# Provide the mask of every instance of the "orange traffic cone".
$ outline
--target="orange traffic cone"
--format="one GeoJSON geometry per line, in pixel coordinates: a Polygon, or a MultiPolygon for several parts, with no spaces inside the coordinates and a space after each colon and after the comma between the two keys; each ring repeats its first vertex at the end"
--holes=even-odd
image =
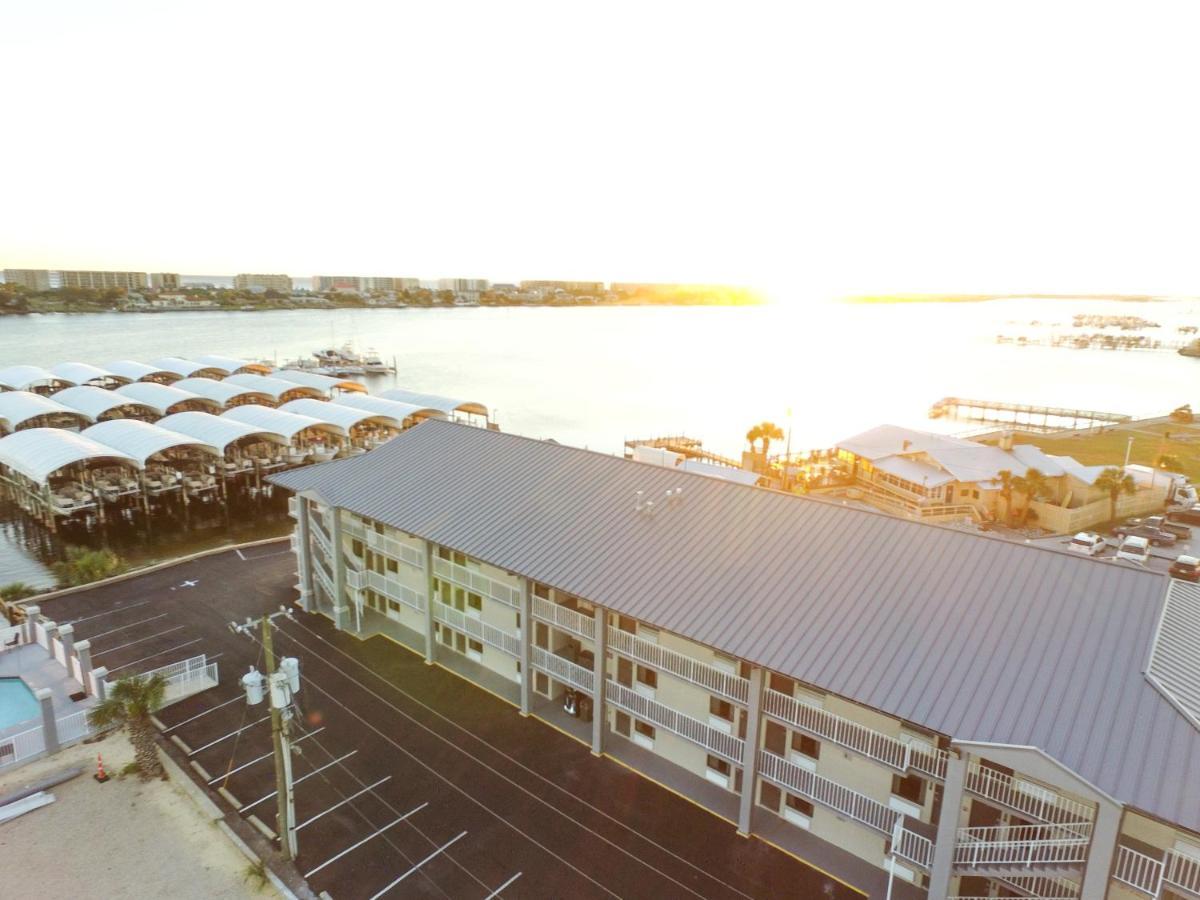
{"type": "Polygon", "coordinates": [[[109,780],[109,777],[105,770],[102,759],[102,757],[99,753],[97,756],[97,771],[94,776],[95,780],[100,783],[103,783],[109,780]]]}

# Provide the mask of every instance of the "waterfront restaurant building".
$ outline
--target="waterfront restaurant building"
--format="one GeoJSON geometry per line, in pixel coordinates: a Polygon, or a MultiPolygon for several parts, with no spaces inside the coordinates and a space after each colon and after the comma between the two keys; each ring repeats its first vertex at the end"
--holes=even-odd
{"type": "Polygon", "coordinates": [[[878,898],[894,875],[893,897],[1200,898],[1200,588],[1146,570],[913,521],[431,418],[367,455],[272,476],[290,491],[302,605],[361,637],[381,634],[478,684],[725,818],[742,834],[767,840],[878,898]]]}

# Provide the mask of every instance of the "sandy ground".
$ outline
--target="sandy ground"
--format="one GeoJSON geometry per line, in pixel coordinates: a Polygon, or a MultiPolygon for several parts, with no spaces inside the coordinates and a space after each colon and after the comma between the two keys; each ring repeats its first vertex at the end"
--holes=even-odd
{"type": "Polygon", "coordinates": [[[99,898],[110,900],[170,897],[174,900],[217,898],[278,898],[278,893],[269,885],[257,891],[257,881],[244,879],[248,861],[211,822],[207,821],[193,801],[169,781],[140,782],[135,776],[115,778],[102,785],[93,780],[97,751],[103,754],[106,769],[114,776],[134,755],[126,737],[122,733],[92,745],[78,745],[0,777],[0,795],[44,776],[74,766],[88,766],[88,773],[51,789],[56,802],[0,825],[0,859],[7,861],[0,876],[0,896],[99,898]]]}

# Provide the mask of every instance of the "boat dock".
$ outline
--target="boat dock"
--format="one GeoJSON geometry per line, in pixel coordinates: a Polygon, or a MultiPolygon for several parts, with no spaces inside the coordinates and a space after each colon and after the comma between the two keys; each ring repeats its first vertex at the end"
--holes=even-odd
{"type": "Polygon", "coordinates": [[[968,399],[956,397],[946,397],[932,404],[928,414],[931,419],[943,418],[1015,426],[1019,426],[1022,430],[1049,432],[1069,428],[1079,430],[1081,422],[1085,428],[1129,422],[1132,418],[1127,414],[997,401],[968,399]]]}
{"type": "Polygon", "coordinates": [[[642,446],[663,449],[679,454],[689,459],[693,459],[737,469],[742,469],[741,462],[704,449],[699,439],[678,435],[645,439],[629,439],[624,442],[625,450],[625,458],[632,458],[633,447],[642,446]]]}

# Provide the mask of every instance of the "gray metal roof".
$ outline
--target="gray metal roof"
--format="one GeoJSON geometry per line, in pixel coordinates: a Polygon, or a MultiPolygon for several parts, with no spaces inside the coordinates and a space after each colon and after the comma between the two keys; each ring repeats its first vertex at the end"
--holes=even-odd
{"type": "Polygon", "coordinates": [[[965,740],[1037,746],[1100,788],[1131,805],[1191,829],[1200,831],[1200,733],[1141,675],[1167,587],[1165,576],[1056,551],[909,521],[826,502],[753,488],[564,446],[430,419],[364,456],[281,473],[270,480],[290,490],[312,490],[332,503],[920,725],[965,740]],[[656,503],[653,514],[635,511],[637,491],[656,503]],[[665,501],[664,492],[680,488],[679,500],[665,501]]]}
{"type": "Polygon", "coordinates": [[[1200,585],[1178,580],[1173,580],[1160,618],[1147,665],[1147,675],[1160,691],[1200,727],[1200,585]]]}

